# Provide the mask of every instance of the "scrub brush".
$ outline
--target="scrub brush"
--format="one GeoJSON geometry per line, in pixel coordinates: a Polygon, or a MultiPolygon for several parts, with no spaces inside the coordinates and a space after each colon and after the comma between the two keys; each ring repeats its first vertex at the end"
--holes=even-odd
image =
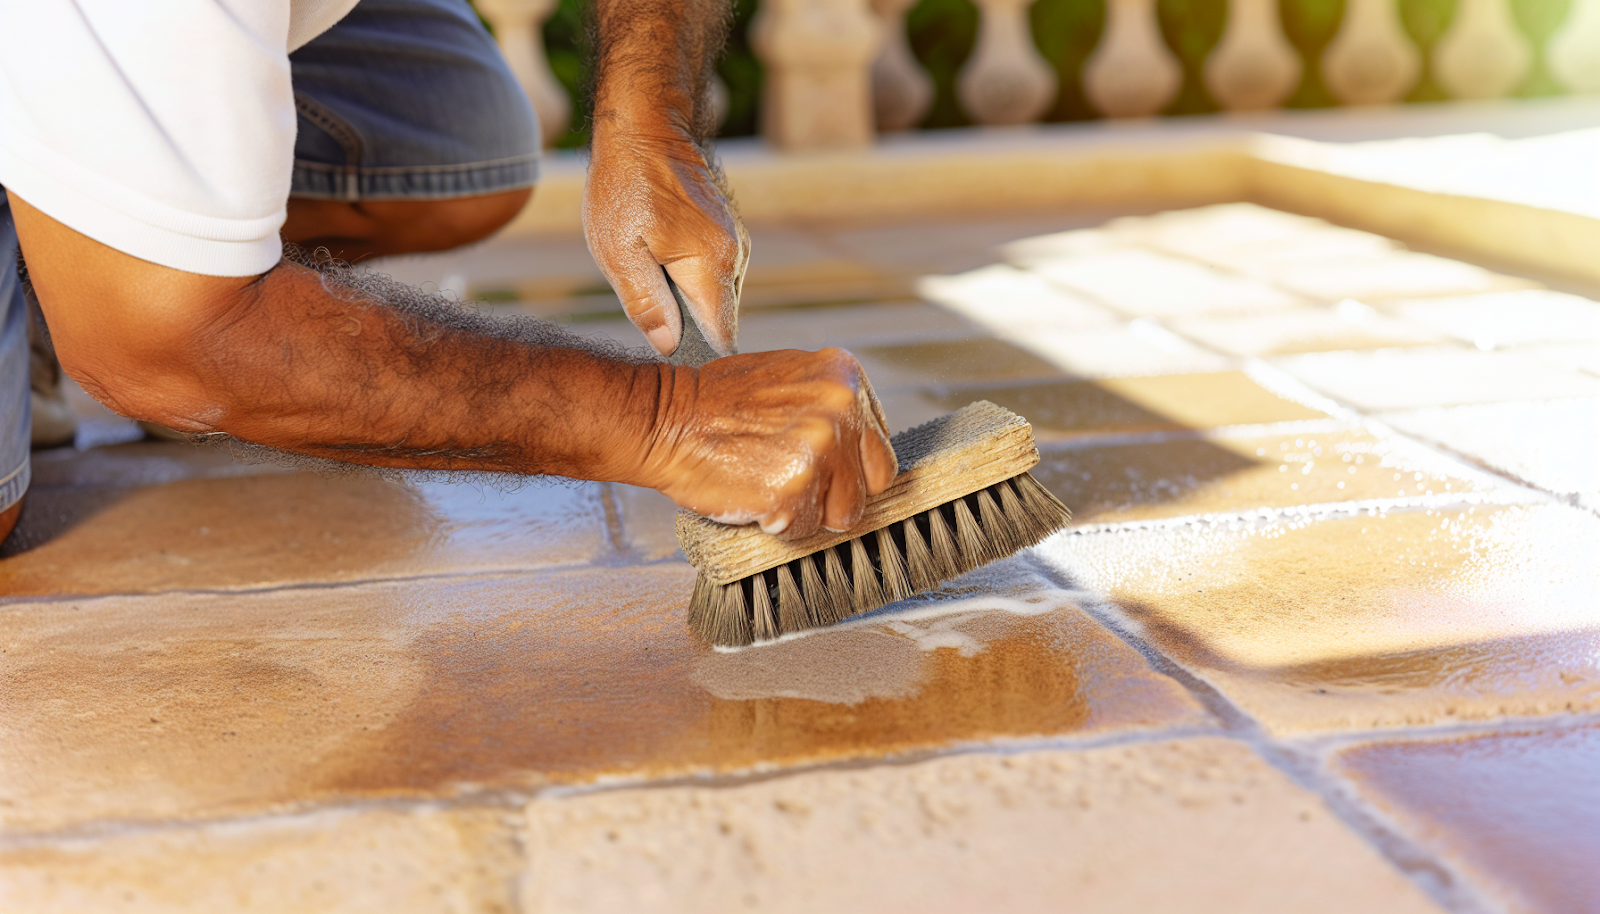
{"type": "Polygon", "coordinates": [[[1028,472],[1039,460],[1030,425],[1019,416],[988,401],[978,401],[958,411],[896,435],[891,441],[899,461],[897,477],[888,489],[868,502],[860,523],[849,533],[822,532],[790,543],[761,532],[756,526],[728,526],[682,510],[675,521],[679,545],[698,572],[687,622],[705,642],[721,646],[741,646],[832,623],[932,589],[944,581],[1035,544],[1068,523],[1070,511],[1028,472]]]}
{"type": "MultiPolygon", "coordinates": [[[[898,472],[891,486],[867,503],[861,520],[849,534],[824,531],[790,543],[761,532],[757,526],[727,526],[688,511],[679,511],[675,527],[681,548],[698,572],[687,622],[705,642],[721,646],[742,646],[833,623],[934,588],[945,581],[1037,543],[1069,522],[1070,511],[1028,472],[1039,460],[1030,425],[1019,416],[988,401],[978,401],[958,411],[895,435],[891,442],[898,459],[898,472]]],[[[681,289],[668,277],[668,285],[678,302],[683,328],[679,346],[667,362],[698,367],[716,357],[686,305],[681,289]]]]}

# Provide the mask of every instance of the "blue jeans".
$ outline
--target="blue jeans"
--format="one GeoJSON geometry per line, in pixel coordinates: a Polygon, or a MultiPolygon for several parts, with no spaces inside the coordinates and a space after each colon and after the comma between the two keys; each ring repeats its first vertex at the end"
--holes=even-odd
{"type": "MultiPolygon", "coordinates": [[[[436,199],[475,196],[531,186],[536,182],[540,147],[538,123],[528,101],[467,0],[362,0],[343,21],[290,56],[298,124],[290,197],[348,200],[436,199]]],[[[26,306],[18,275],[18,247],[9,204],[0,187],[0,512],[16,504],[28,487],[31,417],[26,306]]]]}

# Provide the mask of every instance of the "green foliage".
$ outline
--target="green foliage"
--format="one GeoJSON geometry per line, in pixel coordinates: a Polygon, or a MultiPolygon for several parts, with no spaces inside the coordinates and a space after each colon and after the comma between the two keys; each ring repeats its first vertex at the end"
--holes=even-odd
{"type": "Polygon", "coordinates": [[[544,24],[543,34],[547,56],[552,70],[571,98],[573,114],[567,130],[553,142],[557,148],[577,148],[587,144],[590,132],[587,64],[589,52],[583,0],[559,0],[556,11],[544,24]]]}
{"type": "Polygon", "coordinates": [[[1300,53],[1303,62],[1301,83],[1285,102],[1286,108],[1311,108],[1330,107],[1338,104],[1322,80],[1320,65],[1322,54],[1335,35],[1343,15],[1345,0],[1278,0],[1282,24],[1286,37],[1300,53]]]}
{"type": "Polygon", "coordinates": [[[1220,107],[1210,95],[1204,83],[1204,67],[1206,59],[1221,38],[1226,22],[1227,6],[1215,0],[1157,0],[1157,14],[1163,36],[1182,66],[1184,77],[1180,92],[1164,113],[1171,115],[1206,113],[1217,111],[1220,107]]]}
{"type": "Polygon", "coordinates": [[[1041,54],[1056,71],[1059,81],[1059,92],[1054,105],[1046,114],[1045,120],[1057,122],[1092,119],[1098,116],[1088,103],[1083,93],[1082,73],[1085,62],[1092,53],[1104,28],[1106,16],[1105,0],[1037,0],[1030,9],[1030,22],[1034,41],[1041,54]]]}
{"type": "Polygon", "coordinates": [[[906,28],[912,52],[933,78],[935,95],[930,112],[920,126],[927,128],[964,126],[972,123],[961,107],[956,95],[955,81],[959,70],[971,53],[975,44],[979,15],[971,0],[920,0],[906,15],[906,28]]]}

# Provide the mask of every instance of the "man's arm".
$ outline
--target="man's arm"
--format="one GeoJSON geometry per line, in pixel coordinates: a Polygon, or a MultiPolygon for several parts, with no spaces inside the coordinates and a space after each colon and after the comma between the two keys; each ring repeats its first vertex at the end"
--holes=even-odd
{"type": "Polygon", "coordinates": [[[22,250],[63,365],[90,393],[126,415],[197,433],[219,432],[284,450],[379,466],[509,471],[614,481],[654,487],[700,513],[801,536],[821,525],[844,529],[858,520],[865,495],[887,488],[895,469],[881,415],[855,360],[840,350],[736,356],[697,370],[633,361],[459,325],[445,316],[398,308],[340,283],[338,276],[286,262],[256,278],[213,278],[166,268],[126,255],[78,233],[11,196],[22,250]]]}
{"type": "Polygon", "coordinates": [[[584,224],[591,252],[622,301],[630,318],[662,354],[671,354],[680,338],[681,318],[666,281],[668,274],[681,289],[711,345],[726,355],[737,343],[737,305],[749,252],[749,238],[738,219],[711,148],[716,124],[710,93],[715,61],[721,52],[731,15],[728,0],[595,0],[596,66],[592,152],[584,203],[584,224]]]}

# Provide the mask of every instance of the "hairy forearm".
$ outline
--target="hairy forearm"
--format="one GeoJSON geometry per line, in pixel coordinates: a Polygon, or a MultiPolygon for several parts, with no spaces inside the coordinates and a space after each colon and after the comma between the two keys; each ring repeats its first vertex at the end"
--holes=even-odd
{"type": "Polygon", "coordinates": [[[702,143],[708,142],[716,127],[710,94],[715,65],[725,42],[731,18],[730,0],[598,0],[593,7],[596,75],[594,116],[598,132],[619,124],[635,129],[643,122],[662,121],[660,125],[681,131],[702,143]]]}
{"type": "Polygon", "coordinates": [[[196,431],[219,431],[258,445],[375,466],[498,471],[634,482],[664,397],[693,376],[620,354],[579,348],[551,325],[483,317],[395,282],[283,263],[246,288],[203,328],[179,367],[188,385],[167,418],[196,431]]]}

